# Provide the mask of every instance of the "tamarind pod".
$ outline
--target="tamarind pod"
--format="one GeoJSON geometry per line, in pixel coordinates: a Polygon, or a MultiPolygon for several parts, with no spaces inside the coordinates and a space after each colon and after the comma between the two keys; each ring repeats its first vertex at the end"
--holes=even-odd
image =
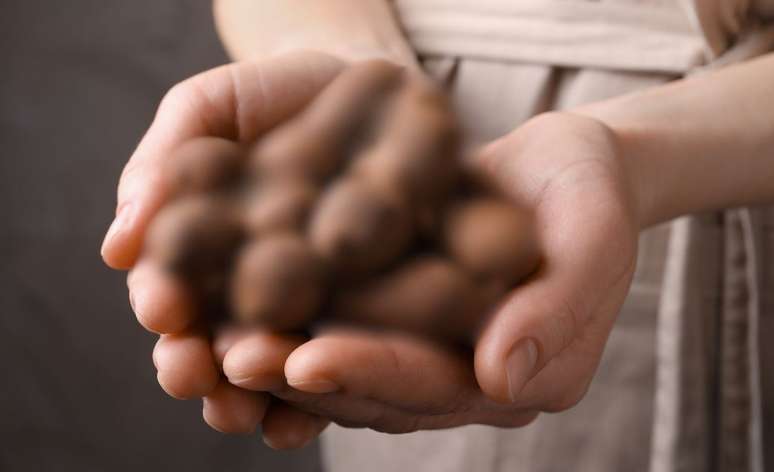
{"type": "Polygon", "coordinates": [[[200,137],[189,140],[173,151],[164,164],[164,170],[172,195],[178,196],[187,194],[202,193],[223,189],[235,183],[240,177],[242,173],[242,167],[245,160],[244,151],[240,145],[232,141],[215,137],[200,137]]]}
{"type": "Polygon", "coordinates": [[[314,249],[329,262],[339,275],[346,277],[366,275],[385,267],[398,258],[407,248],[412,240],[413,230],[410,209],[397,193],[373,186],[352,175],[348,175],[339,179],[328,187],[320,198],[309,223],[308,236],[314,249]]]}
{"type": "Polygon", "coordinates": [[[287,231],[301,231],[305,226],[309,215],[317,197],[318,189],[308,182],[298,179],[283,179],[268,181],[249,197],[245,203],[244,214],[245,227],[250,235],[259,236],[274,232],[287,231]]]}
{"type": "Polygon", "coordinates": [[[401,83],[404,77],[404,69],[390,62],[378,58],[357,63],[341,74],[327,87],[319,95],[304,112],[302,120],[311,126],[330,129],[333,134],[341,135],[351,133],[353,127],[363,124],[364,120],[373,115],[373,111],[383,106],[384,102],[401,83]]]}
{"type": "Polygon", "coordinates": [[[507,192],[500,182],[494,174],[495,170],[486,168],[485,164],[481,160],[480,156],[473,154],[467,154],[461,161],[461,165],[460,174],[456,191],[457,195],[476,197],[488,196],[500,198],[507,198],[507,192]]]}
{"type": "Polygon", "coordinates": [[[461,266],[479,278],[497,281],[505,287],[510,288],[535,271],[540,261],[540,253],[537,243],[534,221],[530,214],[505,199],[485,196],[465,199],[455,202],[446,213],[442,242],[446,250],[461,266]]]}
{"type": "Polygon", "coordinates": [[[297,235],[285,233],[272,235],[254,241],[245,247],[238,255],[235,272],[231,281],[230,296],[232,311],[237,320],[244,323],[260,324],[278,330],[290,330],[304,327],[317,313],[324,297],[324,268],[321,260],[317,257],[304,239],[297,235]]]}
{"type": "Polygon", "coordinates": [[[408,261],[388,273],[357,286],[345,288],[336,293],[331,303],[331,314],[334,319],[407,331],[442,338],[459,340],[472,338],[486,310],[486,302],[472,278],[452,261],[438,256],[424,255],[408,261]]]}
{"type": "Polygon", "coordinates": [[[224,307],[222,295],[233,256],[243,237],[243,232],[232,206],[224,200],[201,196],[186,196],[163,207],[150,225],[144,248],[146,256],[173,274],[186,284],[202,312],[222,311],[224,307]]]}
{"type": "Polygon", "coordinates": [[[375,146],[365,150],[356,162],[354,171],[378,186],[397,188],[407,195],[412,205],[418,226],[426,233],[437,228],[437,216],[442,205],[455,185],[460,171],[460,161],[458,151],[460,143],[458,127],[453,112],[440,91],[424,83],[413,83],[403,87],[396,95],[386,117],[383,129],[375,146]]]}
{"type": "Polygon", "coordinates": [[[301,176],[317,181],[323,181],[339,170],[344,163],[351,149],[367,132],[371,123],[370,119],[381,106],[384,99],[399,82],[402,74],[401,69],[385,61],[373,60],[352,67],[341,74],[313,100],[310,104],[298,117],[279,127],[260,140],[251,157],[251,166],[258,175],[284,175],[301,176]]]}

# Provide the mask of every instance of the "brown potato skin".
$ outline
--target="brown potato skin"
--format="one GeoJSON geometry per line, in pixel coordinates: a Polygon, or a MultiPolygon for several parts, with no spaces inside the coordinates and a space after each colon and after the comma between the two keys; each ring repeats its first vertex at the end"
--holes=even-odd
{"type": "Polygon", "coordinates": [[[485,280],[496,281],[505,288],[511,287],[535,271],[540,261],[540,254],[534,229],[534,223],[530,215],[503,198],[484,196],[472,197],[456,202],[447,212],[444,224],[443,243],[446,250],[459,264],[472,274],[485,280]]]}
{"type": "Polygon", "coordinates": [[[164,172],[173,196],[178,196],[216,191],[232,186],[241,178],[243,171],[243,166],[246,160],[244,149],[238,144],[232,141],[215,137],[200,137],[189,140],[173,151],[172,155],[165,160],[164,172]]]}
{"type": "Polygon", "coordinates": [[[347,176],[330,185],[321,197],[310,221],[308,235],[314,249],[329,262],[339,275],[345,278],[361,276],[373,273],[387,266],[401,256],[411,242],[413,232],[410,209],[397,193],[390,192],[370,185],[356,176],[347,176]]]}
{"type": "Polygon", "coordinates": [[[302,237],[289,233],[282,233],[268,236],[250,243],[240,251],[230,289],[230,304],[236,319],[242,323],[259,324],[278,330],[290,330],[302,328],[316,315],[323,301],[325,285],[324,266],[302,237]]]}
{"type": "Polygon", "coordinates": [[[471,277],[451,260],[435,255],[423,255],[410,260],[387,274],[367,281],[360,285],[344,289],[337,293],[331,305],[332,315],[335,319],[409,331],[434,337],[461,339],[471,339],[486,308],[486,301],[471,277]]]}
{"type": "Polygon", "coordinates": [[[267,182],[256,191],[247,196],[243,209],[245,226],[249,234],[253,236],[261,236],[271,233],[289,231],[302,232],[306,225],[310,213],[315,204],[319,191],[317,187],[304,180],[298,179],[281,179],[267,182]]]}

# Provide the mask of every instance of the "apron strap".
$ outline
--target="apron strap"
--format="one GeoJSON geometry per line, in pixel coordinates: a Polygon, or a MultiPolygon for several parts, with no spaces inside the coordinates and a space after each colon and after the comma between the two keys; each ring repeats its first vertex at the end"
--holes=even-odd
{"type": "Polygon", "coordinates": [[[623,70],[661,72],[681,74],[707,62],[707,49],[705,41],[679,3],[663,5],[589,2],[585,0],[476,0],[394,0],[397,13],[410,41],[420,54],[427,56],[444,56],[539,63],[575,67],[609,68],[623,70]]]}

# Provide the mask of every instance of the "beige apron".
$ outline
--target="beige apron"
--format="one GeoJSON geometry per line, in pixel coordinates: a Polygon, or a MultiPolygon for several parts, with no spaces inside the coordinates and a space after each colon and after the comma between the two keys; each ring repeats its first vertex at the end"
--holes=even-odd
{"type": "MultiPolygon", "coordinates": [[[[393,436],[369,431],[331,427],[323,436],[323,459],[329,471],[487,471],[762,471],[764,460],[774,469],[774,347],[758,342],[765,333],[774,334],[774,209],[744,210],[682,218],[643,233],[633,286],[609,340],[601,365],[585,399],[573,409],[560,414],[544,415],[526,428],[508,430],[477,426],[393,436]]],[[[429,73],[448,86],[473,141],[484,142],[504,134],[538,112],[568,108],[663,83],[686,74],[774,50],[774,28],[768,27],[764,18],[774,18],[774,1],[708,0],[398,0],[394,3],[403,27],[429,73]]]]}

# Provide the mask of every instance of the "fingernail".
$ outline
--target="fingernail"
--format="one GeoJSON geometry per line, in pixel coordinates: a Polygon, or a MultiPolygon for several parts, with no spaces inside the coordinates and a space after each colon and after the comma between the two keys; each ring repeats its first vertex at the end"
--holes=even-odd
{"type": "Polygon", "coordinates": [[[536,343],[531,339],[526,339],[516,343],[507,358],[506,371],[510,398],[513,403],[519,394],[533,374],[537,360],[538,354],[536,343]]]}
{"type": "Polygon", "coordinates": [[[287,431],[283,436],[285,436],[278,441],[266,435],[263,436],[263,440],[266,445],[275,450],[294,449],[301,448],[307,445],[313,438],[303,434],[291,431],[287,431]]]}
{"type": "Polygon", "coordinates": [[[258,375],[243,375],[239,376],[227,374],[227,379],[232,385],[254,391],[265,392],[274,392],[282,390],[285,386],[285,382],[282,379],[270,374],[258,375]]]}
{"type": "Polygon", "coordinates": [[[132,205],[131,203],[124,203],[119,209],[115,218],[111,224],[102,243],[101,252],[103,255],[106,248],[118,233],[124,229],[131,215],[132,205]]]}
{"type": "Polygon", "coordinates": [[[296,389],[304,392],[322,394],[335,392],[339,390],[339,386],[335,383],[331,381],[322,379],[318,380],[307,380],[305,379],[301,380],[287,379],[288,385],[296,389]]]}

